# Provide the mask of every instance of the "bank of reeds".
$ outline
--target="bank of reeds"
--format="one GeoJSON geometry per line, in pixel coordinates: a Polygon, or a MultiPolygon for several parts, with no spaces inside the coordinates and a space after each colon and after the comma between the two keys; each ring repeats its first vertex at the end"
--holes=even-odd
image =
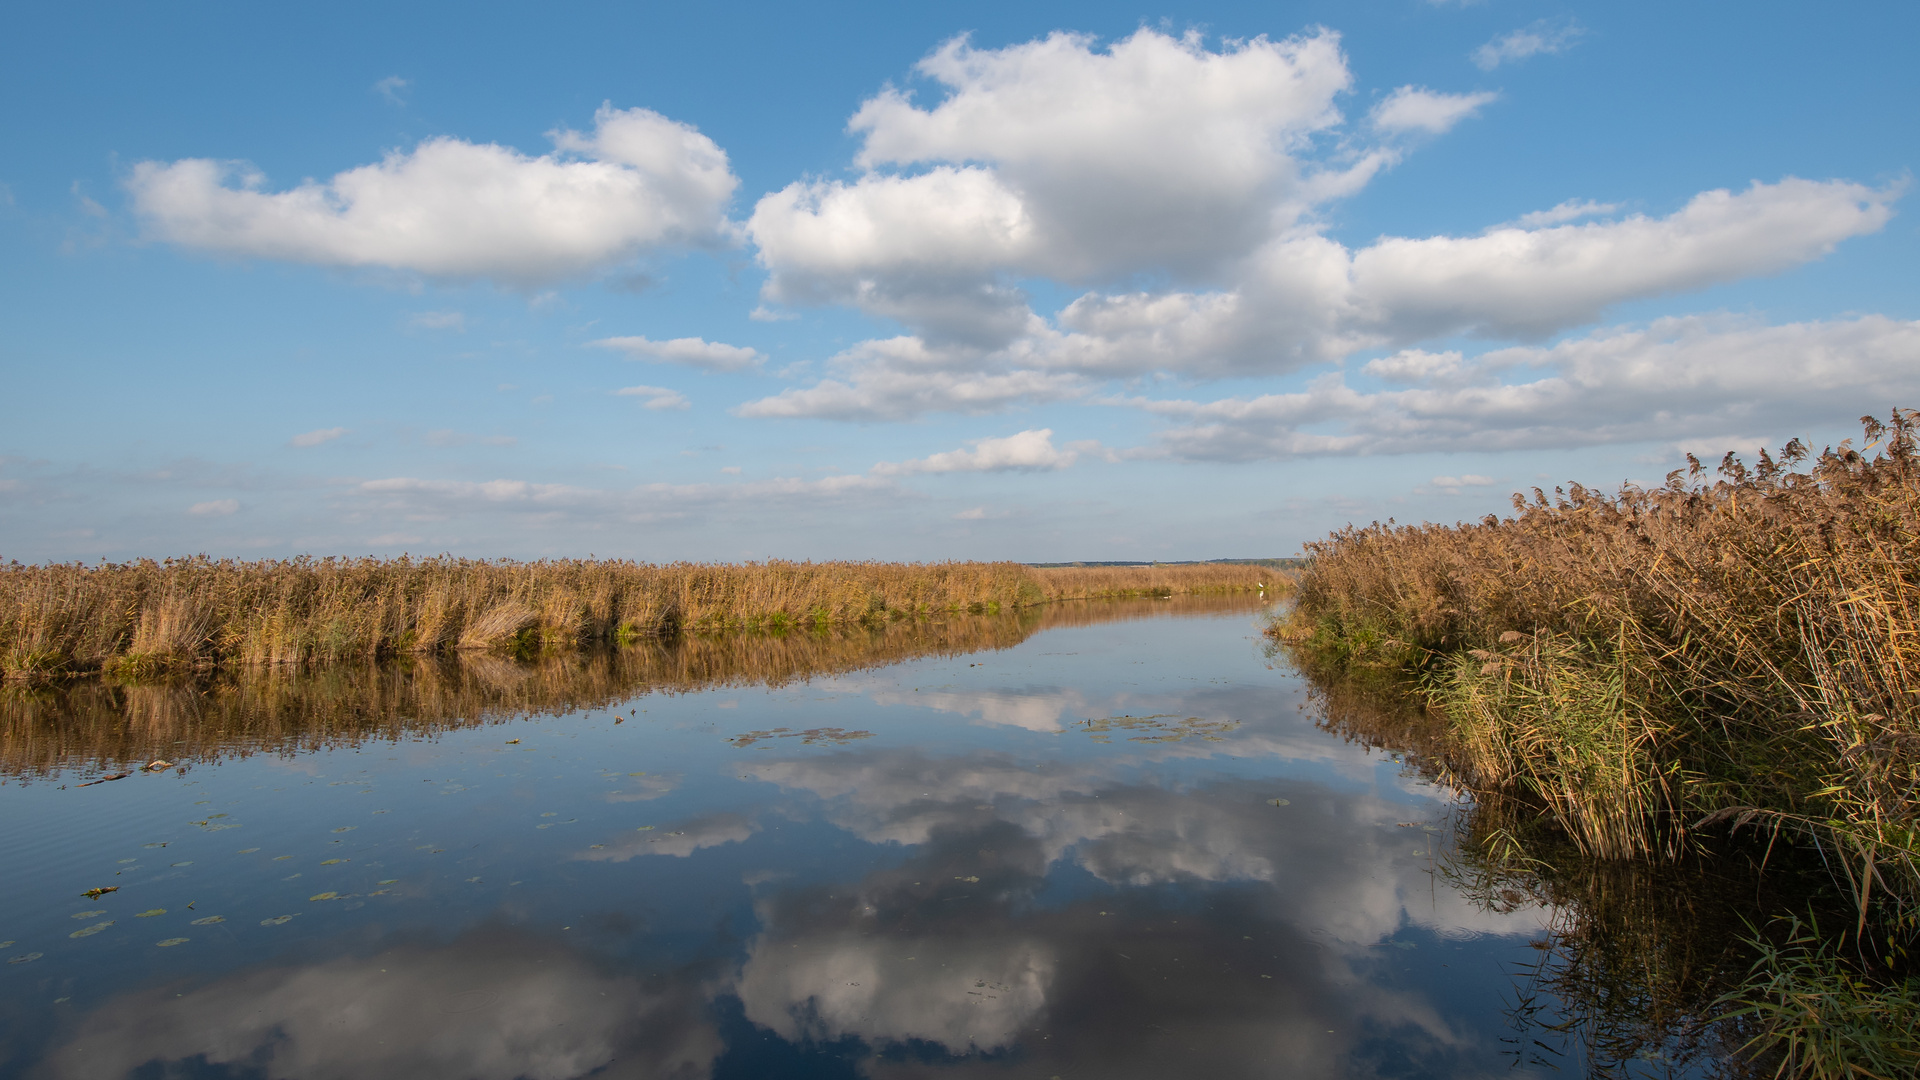
{"type": "Polygon", "coordinates": [[[491,651],[469,651],[391,661],[237,667],[126,681],[109,677],[0,685],[0,779],[124,774],[158,758],[185,766],[258,753],[284,754],[384,740],[397,741],[530,715],[607,709],[646,695],[687,693],[733,686],[775,687],[927,657],[947,657],[1011,648],[1043,630],[1181,613],[1251,612],[1259,602],[1246,596],[1216,594],[1160,599],[1047,604],[993,616],[903,620],[780,633],[692,635],[645,639],[626,647],[559,651],[522,658],[491,651]]]}
{"type": "Polygon", "coordinates": [[[1445,720],[1444,736],[1431,751],[1456,781],[1490,797],[1517,798],[1538,808],[1585,853],[1605,859],[1686,856],[1714,833],[1744,828],[1768,843],[1801,844],[1816,851],[1853,898],[1857,969],[1895,979],[1908,970],[1920,886],[1920,468],[1915,411],[1897,409],[1887,425],[1864,417],[1865,443],[1812,454],[1797,440],[1750,467],[1729,453],[1714,478],[1695,460],[1651,491],[1628,485],[1612,495],[1578,486],[1514,498],[1514,515],[1473,524],[1352,527],[1309,547],[1293,616],[1273,631],[1319,663],[1351,671],[1372,668],[1412,674],[1445,720]]]}
{"type": "Polygon", "coordinates": [[[1920,896],[1920,467],[1914,412],[1900,410],[1887,426],[1866,418],[1866,453],[1844,445],[1811,457],[1797,440],[1750,469],[1729,453],[1712,481],[1697,461],[1654,490],[1628,486],[1612,496],[1578,486],[1515,500],[1515,515],[1471,524],[1351,528],[1310,546],[1293,622],[1281,631],[1324,658],[1418,671],[1448,720],[1462,778],[1481,788],[1518,789],[1543,804],[1584,850],[1607,857],[1678,853],[1705,823],[1731,821],[1815,837],[1835,851],[1864,901],[1882,888],[1920,896]]]}
{"type": "Polygon", "coordinates": [[[111,564],[10,565],[0,569],[0,672],[19,681],[100,672],[134,675],[221,665],[291,664],[471,650],[552,651],[596,643],[703,632],[865,624],[951,613],[993,613],[1062,599],[1243,591],[1277,583],[1275,572],[1258,566],[1202,565],[1170,567],[1034,569],[1014,563],[786,562],[652,565],[621,561],[550,560],[525,562],[455,559],[309,559],[251,562],[200,558],[111,564]]]}

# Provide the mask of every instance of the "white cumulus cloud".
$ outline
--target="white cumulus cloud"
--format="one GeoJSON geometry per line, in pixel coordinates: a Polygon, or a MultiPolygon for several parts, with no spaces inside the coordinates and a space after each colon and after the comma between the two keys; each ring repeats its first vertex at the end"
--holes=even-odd
{"type": "Polygon", "coordinates": [[[721,149],[697,130],[645,109],[600,108],[590,135],[563,129],[552,134],[555,151],[535,158],[508,147],[440,136],[322,181],[308,180],[288,190],[270,191],[265,176],[248,166],[206,159],[138,163],[127,184],[149,236],[186,247],[220,254],[349,267],[384,267],[448,279],[486,279],[523,289],[596,272],[662,245],[714,243],[725,235],[724,211],[737,182],[721,149]]]}
{"type": "Polygon", "coordinates": [[[195,516],[214,517],[229,516],[237,512],[240,508],[239,502],[234,499],[223,499],[194,503],[188,509],[188,513],[195,516]]]}
{"type": "Polygon", "coordinates": [[[956,472],[1035,472],[1056,470],[1071,466],[1079,456],[1075,450],[1057,448],[1052,444],[1052,429],[1030,429],[1010,436],[972,440],[969,448],[937,453],[925,458],[896,463],[879,462],[869,472],[878,476],[956,472]]]}

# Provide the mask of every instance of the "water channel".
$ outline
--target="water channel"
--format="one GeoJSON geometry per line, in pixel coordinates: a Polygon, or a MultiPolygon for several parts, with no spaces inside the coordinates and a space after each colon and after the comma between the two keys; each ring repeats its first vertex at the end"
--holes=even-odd
{"type": "Polygon", "coordinates": [[[7,691],[0,789],[0,1076],[64,1078],[1008,1077],[1012,1078],[1582,1076],[1580,1052],[1519,1024],[1525,979],[1556,916],[1550,904],[1518,895],[1492,904],[1445,872],[1461,804],[1391,752],[1334,733],[1309,685],[1262,646],[1260,607],[1226,600],[1064,606],[1039,614],[835,635],[700,641],[530,662],[499,658],[221,677],[182,684],[7,691]]]}

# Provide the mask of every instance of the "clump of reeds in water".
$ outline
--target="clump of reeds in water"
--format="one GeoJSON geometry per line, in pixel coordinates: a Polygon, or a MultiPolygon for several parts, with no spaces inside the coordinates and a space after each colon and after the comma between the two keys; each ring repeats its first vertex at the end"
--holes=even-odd
{"type": "MultiPolygon", "coordinates": [[[[1652,490],[1628,486],[1611,495],[1576,485],[1514,499],[1515,514],[1470,524],[1350,528],[1309,546],[1293,615],[1273,632],[1323,664],[1411,673],[1445,718],[1445,762],[1456,779],[1477,791],[1520,797],[1537,806],[1585,852],[1602,858],[1677,857],[1729,825],[1760,829],[1765,840],[1814,845],[1855,899],[1860,940],[1882,933],[1910,942],[1920,885],[1920,464],[1914,411],[1896,410],[1886,425],[1864,417],[1865,446],[1842,445],[1814,455],[1797,440],[1750,467],[1729,453],[1714,478],[1695,460],[1652,490]]],[[[1911,967],[1895,947],[1872,963],[1888,974],[1911,967]]]]}
{"type": "Polygon", "coordinates": [[[651,565],[624,561],[551,560],[525,562],[460,559],[309,559],[245,562],[197,558],[119,563],[0,567],[0,669],[7,677],[31,679],[100,671],[130,675],[215,665],[300,663],[467,650],[549,651],[671,634],[858,624],[953,613],[989,613],[1069,598],[1246,590],[1278,584],[1275,572],[1264,567],[1214,564],[1126,569],[1034,569],[1014,563],[785,562],[651,565]]]}

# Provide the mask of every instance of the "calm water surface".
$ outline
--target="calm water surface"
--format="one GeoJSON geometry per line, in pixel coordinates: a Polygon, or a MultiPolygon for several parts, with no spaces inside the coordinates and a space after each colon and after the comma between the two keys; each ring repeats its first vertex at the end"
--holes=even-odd
{"type": "Polygon", "coordinates": [[[889,666],[862,668],[842,643],[832,662],[724,670],[580,673],[538,709],[506,660],[495,673],[335,675],[336,685],[206,691],[188,702],[79,691],[10,706],[0,879],[0,1074],[35,1077],[512,1078],[629,1077],[1480,1077],[1551,1073],[1510,1025],[1516,966],[1530,961],[1551,913],[1533,905],[1495,914],[1456,892],[1433,868],[1452,841],[1455,801],[1393,759],[1323,732],[1301,681],[1262,652],[1256,611],[1229,607],[1103,622],[1099,614],[941,644],[889,666]],[[97,748],[164,736],[187,766],[81,787],[80,781],[124,770],[97,748]]]}

